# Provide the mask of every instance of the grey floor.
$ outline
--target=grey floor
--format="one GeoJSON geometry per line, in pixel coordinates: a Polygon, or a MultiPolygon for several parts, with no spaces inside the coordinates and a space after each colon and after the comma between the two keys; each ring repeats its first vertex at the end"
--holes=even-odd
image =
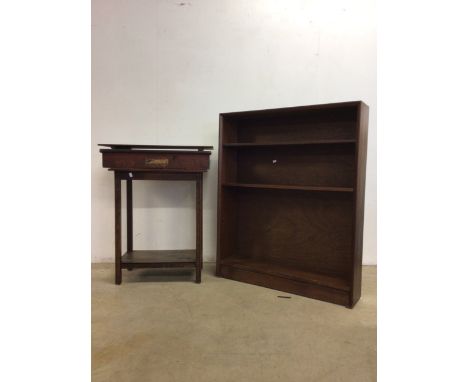
{"type": "Polygon", "coordinates": [[[204,268],[201,284],[194,284],[192,271],[181,270],[143,270],[123,271],[123,283],[119,286],[113,285],[113,264],[93,264],[92,270],[92,382],[201,381],[205,382],[244,381],[248,382],[301,381],[330,381],[363,382],[376,380],[376,267],[363,267],[363,291],[361,299],[353,310],[339,306],[251,285],[215,277],[214,264],[208,263],[204,268]],[[290,295],[292,299],[278,298],[278,296],[290,295]]]}

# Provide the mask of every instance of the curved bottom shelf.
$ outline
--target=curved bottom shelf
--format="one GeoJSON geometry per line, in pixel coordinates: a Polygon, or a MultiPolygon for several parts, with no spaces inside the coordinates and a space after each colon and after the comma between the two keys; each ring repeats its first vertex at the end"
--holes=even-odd
{"type": "Polygon", "coordinates": [[[343,291],[350,291],[350,286],[344,278],[334,276],[326,275],[320,273],[307,271],[264,260],[255,260],[239,258],[229,258],[221,261],[221,265],[226,265],[245,270],[255,272],[277,276],[301,282],[304,282],[343,291]]]}

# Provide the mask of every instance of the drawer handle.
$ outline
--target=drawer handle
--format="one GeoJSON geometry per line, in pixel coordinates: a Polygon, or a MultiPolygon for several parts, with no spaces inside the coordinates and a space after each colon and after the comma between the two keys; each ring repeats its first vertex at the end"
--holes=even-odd
{"type": "Polygon", "coordinates": [[[169,159],[165,158],[167,159],[146,159],[145,161],[145,165],[158,168],[163,168],[167,167],[169,163],[169,159]]]}

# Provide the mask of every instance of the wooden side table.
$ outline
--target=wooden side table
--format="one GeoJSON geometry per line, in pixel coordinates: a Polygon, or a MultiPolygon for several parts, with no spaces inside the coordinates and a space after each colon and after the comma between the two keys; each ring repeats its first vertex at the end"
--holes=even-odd
{"type": "Polygon", "coordinates": [[[118,286],[122,280],[122,269],[131,270],[135,268],[172,268],[176,267],[189,268],[195,268],[195,283],[201,283],[202,253],[203,173],[209,169],[209,157],[211,153],[212,146],[175,146],[141,145],[99,144],[107,148],[99,150],[103,155],[103,167],[114,172],[115,206],[115,282],[118,286]],[[185,250],[133,250],[133,180],[187,180],[196,182],[196,248],[185,250]],[[126,181],[127,196],[126,200],[127,216],[127,250],[122,257],[121,230],[121,184],[122,180],[126,181]]]}

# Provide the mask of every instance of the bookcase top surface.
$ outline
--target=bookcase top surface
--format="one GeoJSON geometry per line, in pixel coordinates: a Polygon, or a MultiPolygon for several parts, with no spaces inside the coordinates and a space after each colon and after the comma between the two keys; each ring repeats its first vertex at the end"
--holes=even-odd
{"type": "Polygon", "coordinates": [[[220,113],[221,116],[244,117],[266,116],[271,115],[280,114],[284,114],[300,112],[304,112],[318,110],[333,109],[337,109],[351,107],[357,107],[361,105],[368,107],[363,101],[347,101],[349,102],[330,103],[324,104],[308,105],[289,107],[280,108],[264,109],[244,111],[230,112],[220,113]]]}

